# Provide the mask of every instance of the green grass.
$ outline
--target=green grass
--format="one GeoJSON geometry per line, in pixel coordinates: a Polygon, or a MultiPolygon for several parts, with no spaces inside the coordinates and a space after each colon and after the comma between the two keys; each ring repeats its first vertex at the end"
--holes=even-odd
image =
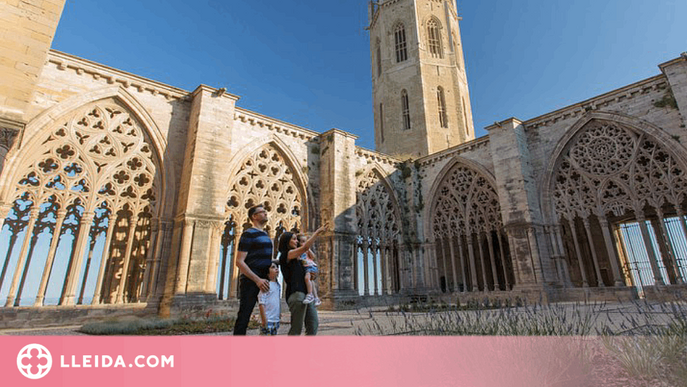
{"type": "MultiPolygon", "coordinates": [[[[108,321],[84,324],[79,330],[79,332],[91,335],[137,335],[141,336],[170,335],[191,335],[221,332],[229,332],[233,330],[235,319],[221,316],[213,316],[199,319],[182,318],[180,319],[149,319],[114,321],[108,321]]],[[[249,328],[256,328],[260,325],[251,320],[249,324],[249,328]]]]}

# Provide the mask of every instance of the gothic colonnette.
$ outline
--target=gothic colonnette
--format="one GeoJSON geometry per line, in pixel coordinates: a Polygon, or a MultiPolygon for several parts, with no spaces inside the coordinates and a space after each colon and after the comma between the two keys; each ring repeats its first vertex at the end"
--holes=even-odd
{"type": "Polygon", "coordinates": [[[49,48],[65,1],[61,0],[5,1],[0,6],[2,36],[0,102],[0,225],[0,327],[49,324],[108,315],[178,314],[224,308],[236,301],[237,273],[234,263],[238,235],[247,223],[247,207],[262,202],[271,215],[267,229],[274,238],[287,229],[312,230],[326,220],[334,229],[319,242],[321,296],[329,308],[346,308],[428,297],[520,297],[545,301],[636,298],[639,284],[645,297],[681,296],[687,271],[683,245],[686,238],[687,142],[687,55],[659,65],[659,75],[526,121],[510,118],[488,127],[488,136],[475,139],[456,3],[450,0],[385,0],[369,5],[376,152],[357,147],[355,135],[334,129],[321,134],[238,107],[239,96],[201,84],[192,93],[49,48]],[[636,245],[649,263],[650,278],[645,282],[631,272],[636,245]],[[638,230],[631,244],[620,228],[633,222],[638,230]]]}

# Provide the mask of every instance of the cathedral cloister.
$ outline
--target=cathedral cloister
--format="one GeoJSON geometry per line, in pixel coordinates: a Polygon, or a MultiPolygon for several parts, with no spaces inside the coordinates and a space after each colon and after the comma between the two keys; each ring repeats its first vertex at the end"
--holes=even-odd
{"type": "MultiPolygon", "coordinates": [[[[266,230],[275,241],[284,231],[311,232],[326,222],[332,226],[316,245],[320,269],[319,286],[325,309],[342,309],[431,299],[452,301],[486,297],[550,302],[647,298],[660,300],[683,297],[687,272],[687,149],[681,141],[687,141],[687,54],[658,65],[660,72],[652,77],[526,121],[509,118],[487,127],[488,135],[475,139],[455,1],[389,0],[370,4],[370,32],[377,152],[356,146],[356,135],[335,129],[320,133],[238,107],[238,95],[203,85],[190,92],[51,49],[46,42],[30,43],[42,53],[35,71],[2,66],[1,74],[28,73],[30,80],[16,83],[0,101],[0,326],[38,325],[112,315],[178,315],[236,308],[239,273],[235,265],[237,240],[248,224],[247,208],[262,203],[270,215],[266,230]],[[404,73],[410,68],[435,70],[425,78],[404,73]]],[[[33,21],[56,29],[59,13],[50,21],[33,21]]],[[[12,33],[22,35],[27,31],[18,24],[12,33]]],[[[62,7],[64,0],[49,0],[62,7]]]]}

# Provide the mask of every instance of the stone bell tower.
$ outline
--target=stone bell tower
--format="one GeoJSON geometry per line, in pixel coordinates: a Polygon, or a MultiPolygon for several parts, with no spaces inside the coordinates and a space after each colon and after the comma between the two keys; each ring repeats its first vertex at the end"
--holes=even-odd
{"type": "Polygon", "coordinates": [[[369,21],[375,126],[375,144],[378,151],[397,156],[420,157],[446,149],[474,139],[474,131],[464,59],[459,27],[459,18],[455,0],[381,0],[369,3],[369,21]]]}

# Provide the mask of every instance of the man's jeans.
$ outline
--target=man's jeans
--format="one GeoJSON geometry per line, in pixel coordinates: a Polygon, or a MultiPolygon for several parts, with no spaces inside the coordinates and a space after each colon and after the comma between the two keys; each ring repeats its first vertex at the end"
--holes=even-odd
{"type": "Polygon", "coordinates": [[[246,331],[255,305],[257,301],[258,294],[260,290],[256,284],[246,276],[242,275],[240,276],[239,291],[239,298],[240,302],[239,309],[233,332],[234,335],[246,335],[246,331]]]}
{"type": "Polygon", "coordinates": [[[287,301],[291,314],[291,326],[288,335],[300,335],[305,324],[306,335],[316,335],[317,333],[319,324],[317,310],[314,303],[307,304],[303,304],[306,295],[302,292],[294,292],[289,297],[287,301]]]}

